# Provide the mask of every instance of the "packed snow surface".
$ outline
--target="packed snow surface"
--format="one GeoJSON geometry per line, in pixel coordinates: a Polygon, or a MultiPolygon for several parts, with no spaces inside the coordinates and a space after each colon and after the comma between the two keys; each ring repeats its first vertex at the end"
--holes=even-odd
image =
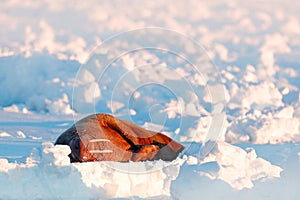
{"type": "Polygon", "coordinates": [[[300,69],[299,65],[300,49],[300,6],[299,2],[278,0],[270,2],[209,1],[136,1],[54,1],[44,0],[37,2],[29,0],[0,1],[0,136],[0,199],[200,199],[290,199],[295,200],[300,198],[299,184],[300,176],[300,69]],[[133,163],[100,162],[90,163],[70,163],[68,156],[71,149],[67,146],[53,146],[55,139],[77,120],[94,112],[110,113],[117,117],[131,121],[145,128],[162,132],[184,145],[186,150],[173,162],[153,161],[133,163]],[[144,27],[162,27],[146,29],[144,27]]]}

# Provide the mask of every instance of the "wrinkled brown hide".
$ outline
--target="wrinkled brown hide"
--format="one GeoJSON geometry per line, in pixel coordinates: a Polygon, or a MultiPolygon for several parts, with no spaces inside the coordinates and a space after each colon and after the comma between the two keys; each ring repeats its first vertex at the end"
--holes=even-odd
{"type": "Polygon", "coordinates": [[[68,156],[71,158],[71,162],[105,161],[117,161],[121,162],[132,161],[156,160],[161,159],[167,161],[174,160],[184,148],[183,146],[170,138],[162,134],[144,129],[128,121],[118,119],[108,114],[94,114],[80,120],[75,124],[59,136],[55,144],[60,144],[69,145],[71,149],[71,154],[68,156]]]}

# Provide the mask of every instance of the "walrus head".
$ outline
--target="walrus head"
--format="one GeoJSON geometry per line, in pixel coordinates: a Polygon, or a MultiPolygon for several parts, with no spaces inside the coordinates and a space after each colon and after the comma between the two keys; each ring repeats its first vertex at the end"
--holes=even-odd
{"type": "Polygon", "coordinates": [[[67,145],[70,147],[71,151],[70,155],[69,153],[70,161],[73,162],[79,162],[81,161],[80,154],[80,149],[81,151],[80,144],[80,138],[78,134],[76,134],[76,131],[71,131],[69,130],[74,128],[72,126],[71,128],[63,133],[63,134],[58,137],[55,143],[55,145],[59,145],[59,144],[63,145],[67,145]]]}
{"type": "Polygon", "coordinates": [[[63,145],[67,145],[70,147],[71,151],[72,152],[68,155],[69,157],[71,162],[81,162],[92,161],[96,161],[96,157],[95,159],[92,154],[87,150],[85,146],[81,140],[80,136],[74,131],[74,127],[72,125],[72,127],[59,136],[55,143],[55,145],[59,145],[59,144],[63,145]]]}

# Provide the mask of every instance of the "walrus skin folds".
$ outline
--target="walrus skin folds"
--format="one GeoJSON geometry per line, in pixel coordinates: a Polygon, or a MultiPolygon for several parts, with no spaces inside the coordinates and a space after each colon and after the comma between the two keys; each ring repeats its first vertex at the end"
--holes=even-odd
{"type": "Polygon", "coordinates": [[[59,136],[55,143],[56,144],[69,145],[71,149],[71,154],[69,155],[71,162],[107,161],[114,161],[123,162],[134,161],[157,160],[161,159],[167,161],[173,161],[184,148],[183,146],[170,138],[160,133],[147,130],[127,121],[119,119],[107,114],[94,114],[82,119],[77,122],[71,127],[59,136]]]}

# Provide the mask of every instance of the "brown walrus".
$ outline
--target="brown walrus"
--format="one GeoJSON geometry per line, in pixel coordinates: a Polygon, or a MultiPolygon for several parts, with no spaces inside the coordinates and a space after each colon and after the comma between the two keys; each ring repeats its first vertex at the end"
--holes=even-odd
{"type": "Polygon", "coordinates": [[[173,161],[184,148],[183,146],[170,138],[160,133],[147,130],[127,121],[119,119],[107,114],[93,114],[77,122],[71,127],[59,136],[55,143],[58,144],[69,145],[71,149],[71,153],[69,156],[72,162],[104,161],[116,161],[120,162],[135,161],[156,160],[161,159],[167,161],[173,161]]]}

